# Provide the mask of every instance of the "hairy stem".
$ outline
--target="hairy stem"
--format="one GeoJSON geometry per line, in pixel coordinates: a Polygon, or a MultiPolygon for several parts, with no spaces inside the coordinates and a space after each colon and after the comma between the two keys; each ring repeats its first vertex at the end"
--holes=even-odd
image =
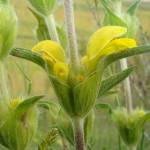
{"type": "Polygon", "coordinates": [[[65,20],[67,32],[68,46],[69,53],[70,55],[70,59],[71,65],[76,71],[78,64],[78,49],[77,40],[75,28],[74,15],[73,4],[73,0],[64,0],[65,14],[65,20]]]}
{"type": "MultiPolygon", "coordinates": [[[[126,107],[128,111],[128,113],[131,113],[133,108],[132,104],[133,106],[132,101],[132,96],[131,91],[130,80],[128,77],[124,82],[125,97],[126,101],[126,107]]],[[[122,70],[127,69],[128,65],[127,63],[127,59],[123,59],[122,61],[121,59],[121,68],[122,70]]]]}
{"type": "Polygon", "coordinates": [[[84,134],[83,123],[84,120],[79,118],[75,118],[73,121],[74,129],[75,142],[76,146],[76,150],[86,150],[84,138],[84,134]]]}
{"type": "Polygon", "coordinates": [[[57,42],[59,42],[59,39],[57,31],[55,22],[54,17],[55,16],[52,15],[45,17],[45,21],[47,25],[49,34],[50,34],[51,39],[57,42]]]}

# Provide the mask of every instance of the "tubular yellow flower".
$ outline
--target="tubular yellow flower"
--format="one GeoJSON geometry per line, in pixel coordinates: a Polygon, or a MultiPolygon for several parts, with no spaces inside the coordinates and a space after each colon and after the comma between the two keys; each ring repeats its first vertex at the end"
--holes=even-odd
{"type": "Polygon", "coordinates": [[[32,48],[32,52],[33,51],[42,55],[42,56],[52,68],[52,70],[54,74],[62,79],[66,80],[68,76],[69,70],[68,64],[66,63],[66,59],[64,51],[62,47],[56,42],[50,40],[47,40],[43,41],[39,43],[32,48]]]}
{"type": "Polygon", "coordinates": [[[12,109],[14,109],[22,102],[21,99],[14,99],[10,101],[9,107],[12,109]]]}
{"type": "Polygon", "coordinates": [[[55,75],[65,80],[68,78],[69,70],[68,65],[65,63],[58,62],[57,64],[56,62],[53,68],[53,71],[55,75]]]}
{"type": "Polygon", "coordinates": [[[123,27],[115,26],[107,26],[100,29],[94,33],[89,42],[87,48],[87,54],[82,59],[82,63],[86,65],[89,70],[93,70],[96,66],[99,60],[102,56],[104,56],[124,50],[128,48],[131,48],[136,47],[136,42],[134,39],[126,38],[117,38],[119,37],[126,33],[127,29],[123,27]]]}
{"type": "Polygon", "coordinates": [[[55,64],[55,63],[60,61],[61,62],[65,62],[66,60],[65,54],[63,48],[56,42],[49,40],[44,40],[46,41],[42,41],[40,42],[32,48],[32,51],[36,52],[42,55],[43,58],[48,61],[51,65],[55,64]]]}

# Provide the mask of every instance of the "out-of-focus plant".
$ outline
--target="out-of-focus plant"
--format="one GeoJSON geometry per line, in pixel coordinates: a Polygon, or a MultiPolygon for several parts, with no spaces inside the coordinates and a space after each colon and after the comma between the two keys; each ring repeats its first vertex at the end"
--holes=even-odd
{"type": "Polygon", "coordinates": [[[38,21],[38,25],[36,31],[37,38],[39,41],[44,40],[49,40],[51,39],[58,42],[60,41],[60,42],[65,49],[66,47],[66,34],[62,26],[58,25],[54,17],[54,13],[59,6],[62,5],[62,2],[57,0],[52,0],[48,1],[42,0],[36,2],[31,0],[29,0],[29,9],[38,21]]]}
{"type": "Polygon", "coordinates": [[[11,51],[11,55],[23,58],[31,61],[41,66],[46,72],[52,84],[58,99],[60,105],[70,118],[71,122],[72,120],[75,145],[77,150],[86,150],[85,138],[88,130],[86,131],[87,127],[84,126],[84,124],[89,122],[85,120],[94,107],[97,97],[102,95],[123,79],[131,73],[128,69],[128,74],[125,75],[126,71],[122,73],[112,76],[108,79],[102,82],[102,77],[105,69],[111,64],[116,61],[120,59],[139,54],[149,52],[150,50],[150,45],[145,46],[137,47],[136,42],[134,39],[122,37],[127,33],[127,28],[119,26],[108,26],[98,29],[91,37],[87,45],[87,50],[85,55],[80,59],[78,52],[78,47],[74,21],[73,0],[64,0],[65,11],[66,26],[67,32],[67,36],[68,48],[66,52],[61,44],[55,41],[59,40],[46,40],[40,42],[32,48],[32,51],[21,48],[15,48],[11,51]],[[68,60],[67,54],[69,54],[69,58],[68,60]],[[84,132],[86,133],[84,136],[84,132]]]}
{"type": "Polygon", "coordinates": [[[17,18],[15,12],[12,7],[7,0],[1,0],[0,3],[0,21],[1,19],[0,26],[0,60],[3,60],[8,54],[11,47],[12,49],[12,46],[14,42],[16,35],[17,22],[17,18]]]}
{"type": "Polygon", "coordinates": [[[112,120],[115,124],[124,142],[128,147],[129,150],[136,150],[136,148],[141,137],[143,128],[146,122],[150,120],[150,112],[145,111],[142,109],[135,109],[130,113],[128,113],[127,108],[123,107],[118,107],[114,109],[108,104],[104,104],[100,103],[102,104],[97,104],[96,107],[98,109],[104,109],[104,108],[109,110],[109,114],[112,120]]]}
{"type": "Polygon", "coordinates": [[[11,100],[8,104],[6,101],[0,101],[0,112],[1,110],[0,117],[0,144],[7,148],[11,150],[24,150],[30,145],[36,130],[37,126],[37,113],[36,106],[35,106],[38,100],[39,100],[44,96],[36,96],[24,100],[20,99],[15,99],[11,100]]]}
{"type": "Polygon", "coordinates": [[[10,4],[8,0],[0,0],[0,34],[0,69],[1,85],[2,85],[1,90],[1,94],[4,100],[5,99],[9,99],[9,92],[7,84],[7,76],[5,63],[4,61],[13,45],[14,41],[16,37],[17,22],[17,18],[15,12],[13,8],[10,4]]]}

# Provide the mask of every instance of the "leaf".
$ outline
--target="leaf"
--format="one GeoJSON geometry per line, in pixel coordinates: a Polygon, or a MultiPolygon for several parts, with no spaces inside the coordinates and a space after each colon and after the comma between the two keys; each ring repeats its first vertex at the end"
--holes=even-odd
{"type": "Polygon", "coordinates": [[[101,84],[99,92],[98,98],[106,94],[108,91],[109,90],[111,89],[122,81],[130,75],[134,68],[135,67],[131,67],[127,69],[126,69],[123,71],[111,76],[108,78],[102,81],[101,84]]]}
{"type": "Polygon", "coordinates": [[[127,26],[125,22],[119,17],[114,13],[113,12],[108,6],[107,2],[108,3],[109,2],[101,1],[102,4],[105,10],[105,14],[104,23],[106,25],[116,25],[125,26],[126,27],[127,26]]]}
{"type": "Polygon", "coordinates": [[[134,15],[137,9],[140,4],[141,0],[135,0],[129,7],[127,10],[127,13],[131,15],[134,15]]]}
{"type": "Polygon", "coordinates": [[[63,48],[66,49],[67,45],[67,36],[65,31],[63,27],[59,27],[57,24],[57,30],[59,37],[60,42],[63,48]]]}
{"type": "Polygon", "coordinates": [[[10,55],[25,59],[33,62],[38,65],[39,65],[43,68],[45,69],[45,62],[42,57],[41,57],[37,54],[33,52],[30,50],[22,48],[13,48],[10,53],[10,55]]]}
{"type": "Polygon", "coordinates": [[[28,0],[30,5],[30,7],[31,7],[38,13],[42,16],[49,16],[52,12],[56,4],[56,0],[28,0]]]}
{"type": "Polygon", "coordinates": [[[99,63],[105,68],[112,63],[120,59],[128,57],[137,55],[150,52],[150,45],[146,45],[148,46],[142,46],[136,47],[121,51],[120,52],[111,54],[105,57],[102,62],[99,63]]]}
{"type": "Polygon", "coordinates": [[[29,8],[29,9],[37,20],[38,21],[38,25],[36,30],[36,34],[39,41],[50,39],[50,35],[49,34],[47,25],[45,21],[45,18],[42,16],[41,16],[35,11],[31,8],[29,8]]]}
{"type": "Polygon", "coordinates": [[[100,104],[96,104],[95,108],[100,110],[103,109],[108,109],[108,110],[111,115],[112,111],[112,108],[110,104],[104,103],[98,103],[100,104]]]}
{"type": "Polygon", "coordinates": [[[16,111],[15,109],[15,114],[16,116],[20,116],[26,112],[32,107],[34,106],[37,101],[44,97],[43,95],[39,96],[36,96],[29,98],[25,100],[17,106],[16,111]]]}

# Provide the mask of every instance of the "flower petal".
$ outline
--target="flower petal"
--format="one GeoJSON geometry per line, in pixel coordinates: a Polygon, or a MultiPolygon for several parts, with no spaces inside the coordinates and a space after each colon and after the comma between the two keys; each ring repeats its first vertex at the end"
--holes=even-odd
{"type": "Polygon", "coordinates": [[[46,41],[42,41],[40,42],[32,48],[32,51],[42,54],[43,58],[50,61],[53,64],[57,62],[65,62],[66,60],[64,51],[62,47],[56,42],[49,40],[44,40],[46,41]]]}
{"type": "Polygon", "coordinates": [[[121,38],[113,40],[99,53],[99,57],[102,56],[107,55],[118,52],[124,50],[128,48],[132,48],[137,46],[136,41],[134,39],[128,38],[121,38]]]}
{"type": "Polygon", "coordinates": [[[90,58],[86,56],[83,57],[82,62],[82,63],[86,65],[89,70],[93,70],[96,66],[99,60],[104,56],[109,55],[113,53],[118,53],[116,52],[122,51],[128,48],[132,48],[137,46],[136,41],[134,39],[126,38],[119,38],[121,39],[117,39],[113,40],[103,49],[94,57],[90,58]]]}
{"type": "Polygon", "coordinates": [[[87,54],[89,58],[94,57],[95,57],[96,54],[97,56],[97,53],[106,47],[113,39],[121,36],[127,32],[127,29],[123,27],[117,26],[106,26],[102,28],[101,28],[94,33],[90,39],[88,44],[87,47],[87,54]]]}
{"type": "Polygon", "coordinates": [[[68,64],[60,62],[59,62],[55,63],[55,64],[53,68],[53,71],[55,75],[65,80],[68,78],[69,70],[68,64]]]}

